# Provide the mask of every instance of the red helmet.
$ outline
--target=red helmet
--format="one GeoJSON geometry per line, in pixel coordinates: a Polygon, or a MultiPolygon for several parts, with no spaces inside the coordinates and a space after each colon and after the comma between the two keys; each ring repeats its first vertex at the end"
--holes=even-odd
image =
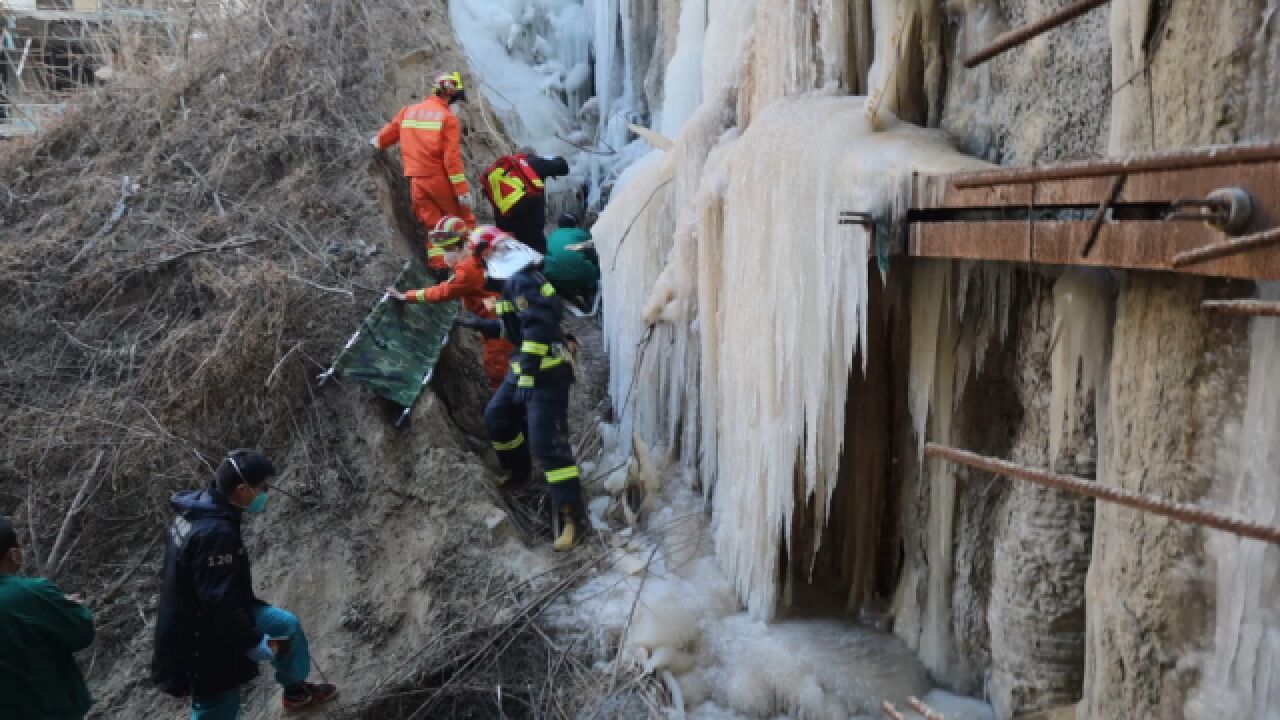
{"type": "Polygon", "coordinates": [[[441,218],[429,235],[432,242],[439,247],[452,247],[458,245],[467,233],[466,223],[461,218],[446,215],[441,218]]]}
{"type": "Polygon", "coordinates": [[[438,75],[434,80],[432,86],[434,94],[442,96],[446,98],[457,98],[462,99],[465,95],[465,87],[460,72],[454,71],[438,75]]]}
{"type": "Polygon", "coordinates": [[[471,232],[467,247],[468,251],[484,260],[488,258],[498,243],[504,240],[514,239],[512,235],[493,225],[484,225],[476,228],[471,232]]]}

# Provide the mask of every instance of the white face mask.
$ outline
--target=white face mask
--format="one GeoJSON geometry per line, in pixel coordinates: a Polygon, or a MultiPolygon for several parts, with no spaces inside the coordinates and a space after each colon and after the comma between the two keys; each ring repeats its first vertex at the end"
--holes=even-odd
{"type": "Polygon", "coordinates": [[[454,267],[460,258],[461,254],[459,251],[446,251],[443,256],[445,263],[450,267],[454,267]]]}

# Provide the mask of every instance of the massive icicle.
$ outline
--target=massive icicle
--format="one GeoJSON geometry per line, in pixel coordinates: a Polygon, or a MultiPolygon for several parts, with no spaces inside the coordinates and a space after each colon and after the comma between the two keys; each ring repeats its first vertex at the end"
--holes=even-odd
{"type": "MultiPolygon", "coordinates": [[[[713,172],[702,175],[694,237],[707,248],[678,257],[680,262],[698,261],[697,278],[702,397],[715,404],[702,407],[700,422],[713,428],[715,454],[703,457],[704,476],[715,476],[716,547],[741,596],[757,616],[767,617],[776,609],[779,541],[788,539],[795,503],[813,498],[819,533],[826,518],[842,449],[845,395],[855,352],[863,338],[867,308],[867,240],[861,228],[836,225],[839,210],[858,210],[884,214],[895,199],[903,178],[914,170],[943,171],[978,164],[954,152],[938,135],[887,118],[884,136],[873,135],[861,98],[806,97],[780,100],[765,110],[739,138],[723,146],[713,172]],[[792,480],[798,477],[804,492],[797,498],[792,480]]],[[[664,399],[673,383],[684,388],[694,379],[687,364],[677,376],[665,353],[645,356],[644,387],[632,382],[643,325],[624,316],[610,323],[632,323],[629,332],[611,325],[615,398],[648,393],[664,399]]],[[[667,222],[644,213],[671,214],[671,208],[642,205],[666,178],[649,165],[602,217],[597,239],[608,259],[634,217],[636,225],[667,222]]],[[[634,297],[656,280],[651,258],[663,235],[629,235],[616,271],[605,268],[611,308],[637,307],[634,297]]],[[[651,405],[636,397],[635,412],[651,405]]],[[[672,327],[677,336],[692,328],[672,327]]]]}
{"type": "Polygon", "coordinates": [[[1077,397],[1086,397],[1101,385],[1101,378],[1107,369],[1111,323],[1111,294],[1104,275],[1097,271],[1071,269],[1058,279],[1054,287],[1054,302],[1055,318],[1051,344],[1051,379],[1049,454],[1050,464],[1057,461],[1064,440],[1070,441],[1076,431],[1078,410],[1077,397]]]}

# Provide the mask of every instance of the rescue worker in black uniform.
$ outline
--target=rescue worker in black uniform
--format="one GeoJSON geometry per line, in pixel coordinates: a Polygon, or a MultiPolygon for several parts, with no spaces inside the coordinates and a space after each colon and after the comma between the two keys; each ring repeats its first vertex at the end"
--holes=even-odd
{"type": "Polygon", "coordinates": [[[249,559],[241,534],[241,514],[264,512],[268,496],[267,480],[276,473],[268,457],[255,450],[234,450],[223,460],[209,489],[176,493],[170,501],[177,515],[167,535],[160,605],[155,630],[152,681],[162,690],[177,697],[191,697],[191,720],[235,720],[240,706],[240,687],[256,677],[260,661],[274,664],[276,681],[285,689],[281,701],[286,712],[294,712],[327,703],[339,694],[336,685],[306,683],[311,663],[307,639],[296,617],[257,598],[253,590],[249,559]]]}
{"type": "Polygon", "coordinates": [[[484,194],[493,207],[497,226],[540,254],[546,254],[545,226],[546,222],[545,179],[566,176],[571,169],[563,157],[541,157],[528,148],[514,154],[502,156],[484,171],[482,182],[484,194]]]}
{"type": "Polygon", "coordinates": [[[483,226],[473,231],[467,249],[485,261],[489,287],[501,294],[494,309],[497,319],[464,318],[458,324],[477,329],[489,337],[503,337],[516,347],[508,374],[485,408],[485,426],[507,477],[504,482],[512,486],[526,483],[532,476],[531,452],[537,458],[550,489],[552,503],[562,528],[553,545],[556,552],[572,549],[585,533],[587,522],[581,495],[580,474],[569,440],[568,411],[570,387],[575,377],[561,324],[563,310],[562,301],[541,272],[541,255],[494,226],[483,226]]]}

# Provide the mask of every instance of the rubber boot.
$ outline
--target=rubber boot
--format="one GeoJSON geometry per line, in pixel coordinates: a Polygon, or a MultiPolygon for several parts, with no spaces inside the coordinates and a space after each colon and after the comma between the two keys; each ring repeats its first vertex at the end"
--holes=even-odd
{"type": "Polygon", "coordinates": [[[560,510],[562,528],[559,537],[553,542],[553,549],[557,552],[563,552],[571,550],[578,544],[579,536],[576,518],[570,505],[563,505],[560,510]]]}
{"type": "Polygon", "coordinates": [[[523,446],[509,451],[497,451],[497,455],[504,472],[499,475],[496,482],[500,489],[510,491],[527,485],[531,481],[533,471],[531,458],[527,447],[523,446]]]}

